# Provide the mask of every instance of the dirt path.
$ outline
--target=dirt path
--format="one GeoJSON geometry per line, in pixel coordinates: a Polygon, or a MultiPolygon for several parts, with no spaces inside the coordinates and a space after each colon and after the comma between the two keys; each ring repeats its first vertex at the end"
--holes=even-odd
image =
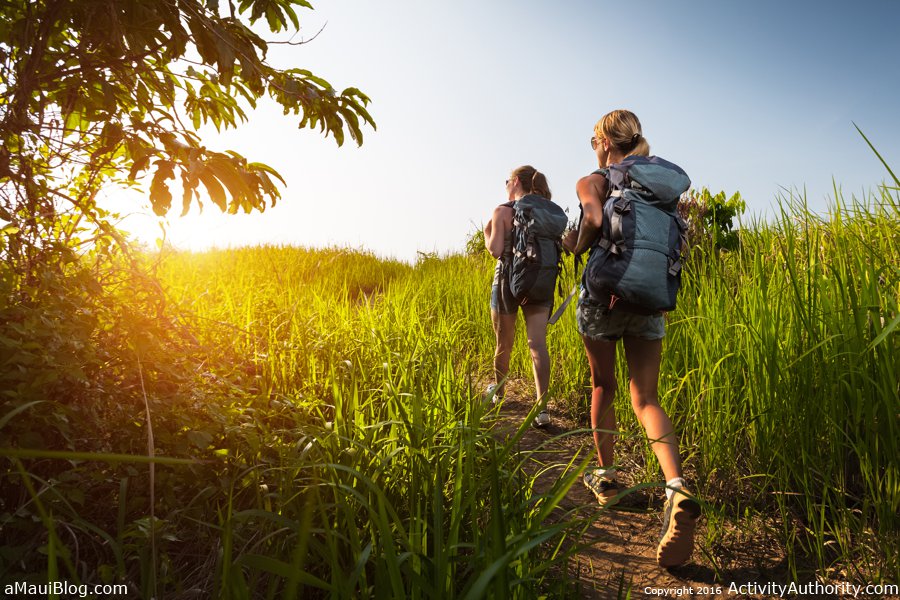
{"type": "MultiPolygon", "coordinates": [[[[746,594],[747,585],[755,584],[764,592],[767,584],[789,585],[792,581],[783,553],[776,542],[773,532],[756,524],[726,522],[719,527],[717,535],[708,535],[708,517],[702,518],[697,532],[694,554],[687,565],[674,569],[663,569],[656,564],[655,553],[661,527],[664,492],[659,487],[637,491],[624,498],[617,509],[603,511],[586,533],[588,546],[575,557],[571,575],[580,581],[583,598],[626,598],[629,588],[631,598],[655,597],[668,598],[763,598],[772,596],[765,593],[746,594]]],[[[540,492],[560,475],[564,467],[580,449],[582,458],[593,454],[593,443],[588,433],[553,439],[563,433],[585,428],[585,424],[575,423],[555,414],[550,427],[540,430],[529,427],[520,444],[522,450],[536,450],[530,467],[535,473],[548,465],[560,465],[538,478],[536,486],[540,492]]],[[[501,406],[496,432],[502,437],[511,435],[523,421],[530,408],[530,403],[512,397],[516,382],[510,382],[507,398],[501,406]]],[[[599,512],[594,496],[578,481],[561,504],[561,509],[599,512]]],[[[617,447],[619,462],[626,466],[639,460],[640,451],[617,447]]],[[[638,483],[629,480],[628,472],[622,472],[622,482],[629,486],[638,483]]]]}

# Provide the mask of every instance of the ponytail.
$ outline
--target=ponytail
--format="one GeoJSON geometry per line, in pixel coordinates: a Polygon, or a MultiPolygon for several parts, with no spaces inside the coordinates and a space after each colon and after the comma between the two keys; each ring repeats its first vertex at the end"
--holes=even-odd
{"type": "Polygon", "coordinates": [[[636,115],[630,111],[624,110],[615,110],[602,117],[594,127],[595,136],[607,138],[610,144],[626,156],[631,155],[650,156],[650,146],[647,140],[643,137],[641,124],[636,115]]]}
{"type": "Polygon", "coordinates": [[[525,192],[541,196],[549,200],[552,196],[546,176],[530,165],[526,165],[513,170],[513,176],[518,178],[525,192]]]}

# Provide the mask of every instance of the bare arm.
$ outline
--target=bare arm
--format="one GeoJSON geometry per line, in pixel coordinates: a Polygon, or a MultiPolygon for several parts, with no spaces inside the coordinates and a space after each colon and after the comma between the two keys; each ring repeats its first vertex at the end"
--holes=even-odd
{"type": "Polygon", "coordinates": [[[573,230],[563,241],[564,247],[569,251],[579,255],[591,247],[599,234],[603,218],[603,205],[607,196],[608,182],[604,176],[597,174],[592,174],[580,179],[575,188],[582,207],[583,215],[577,234],[573,230]]]}
{"type": "Polygon", "coordinates": [[[492,218],[484,227],[485,241],[485,245],[490,254],[495,258],[500,258],[503,252],[505,239],[510,233],[512,226],[513,210],[506,206],[501,205],[496,208],[493,213],[492,218]]]}

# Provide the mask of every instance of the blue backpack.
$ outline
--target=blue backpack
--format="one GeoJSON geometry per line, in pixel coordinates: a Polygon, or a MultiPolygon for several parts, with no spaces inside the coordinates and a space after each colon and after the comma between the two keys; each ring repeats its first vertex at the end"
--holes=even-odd
{"type": "Polygon", "coordinates": [[[686,226],[677,213],[677,205],[681,195],[691,186],[686,173],[676,165],[658,157],[630,156],[621,162],[595,172],[606,177],[609,183],[609,195],[604,205],[600,238],[593,248],[583,274],[583,282],[590,295],[613,308],[617,306],[630,312],[649,314],[674,310],[681,277],[682,252],[686,247],[686,226]]]}

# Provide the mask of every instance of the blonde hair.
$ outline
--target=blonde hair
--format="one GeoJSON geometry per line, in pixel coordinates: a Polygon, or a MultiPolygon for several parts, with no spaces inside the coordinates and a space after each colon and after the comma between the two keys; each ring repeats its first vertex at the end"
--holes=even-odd
{"type": "Polygon", "coordinates": [[[603,116],[596,124],[594,130],[596,137],[608,139],[610,144],[626,156],[631,155],[650,156],[650,145],[643,136],[640,122],[635,114],[627,110],[613,110],[603,116]]]}
{"type": "Polygon", "coordinates": [[[551,199],[551,192],[545,175],[530,165],[526,165],[518,168],[512,172],[512,176],[518,178],[523,190],[527,193],[534,193],[547,199],[551,199]]]}

